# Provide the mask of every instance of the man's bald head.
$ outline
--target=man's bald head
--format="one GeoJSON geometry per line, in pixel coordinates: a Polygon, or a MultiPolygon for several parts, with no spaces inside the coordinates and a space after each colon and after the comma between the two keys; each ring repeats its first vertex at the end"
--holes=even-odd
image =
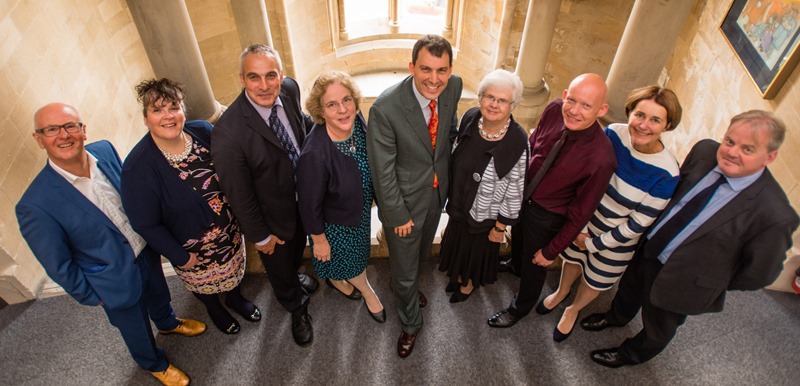
{"type": "Polygon", "coordinates": [[[592,73],[586,73],[579,76],[572,80],[568,89],[563,92],[563,100],[562,113],[565,125],[569,130],[578,131],[586,129],[595,123],[599,117],[604,116],[608,109],[606,101],[607,93],[607,87],[603,78],[596,74],[592,73]]]}

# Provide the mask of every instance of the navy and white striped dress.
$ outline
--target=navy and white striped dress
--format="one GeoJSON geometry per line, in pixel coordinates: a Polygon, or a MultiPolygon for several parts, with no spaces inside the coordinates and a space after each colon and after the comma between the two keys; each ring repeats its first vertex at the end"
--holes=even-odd
{"type": "Polygon", "coordinates": [[[608,188],[592,218],[584,231],[592,236],[586,240],[587,251],[582,251],[573,243],[560,255],[566,263],[581,265],[584,279],[591,288],[602,291],[608,289],[621,277],[633,255],[638,239],[655,220],[668,203],[677,184],[679,172],[679,165],[676,159],[666,148],[659,153],[651,154],[640,153],[633,148],[627,124],[612,124],[604,130],[613,146],[618,163],[618,168],[612,177],[608,188]]]}

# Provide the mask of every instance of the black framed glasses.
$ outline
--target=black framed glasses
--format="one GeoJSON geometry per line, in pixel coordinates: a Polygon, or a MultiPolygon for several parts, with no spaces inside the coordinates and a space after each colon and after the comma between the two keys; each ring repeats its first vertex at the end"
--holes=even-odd
{"type": "Polygon", "coordinates": [[[69,122],[63,125],[55,125],[37,129],[35,131],[36,133],[41,134],[47,137],[52,137],[56,136],[60,133],[62,128],[68,133],[76,133],[82,130],[84,126],[82,122],[69,122]]]}

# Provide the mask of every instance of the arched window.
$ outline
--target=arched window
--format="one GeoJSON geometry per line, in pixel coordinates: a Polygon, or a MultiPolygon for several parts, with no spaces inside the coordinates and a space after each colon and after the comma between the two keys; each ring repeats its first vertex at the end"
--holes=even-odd
{"type": "Polygon", "coordinates": [[[463,0],[329,0],[330,13],[332,17],[332,23],[335,49],[348,45],[384,39],[415,39],[422,35],[431,33],[441,35],[451,40],[454,35],[454,22],[457,9],[463,0]]]}

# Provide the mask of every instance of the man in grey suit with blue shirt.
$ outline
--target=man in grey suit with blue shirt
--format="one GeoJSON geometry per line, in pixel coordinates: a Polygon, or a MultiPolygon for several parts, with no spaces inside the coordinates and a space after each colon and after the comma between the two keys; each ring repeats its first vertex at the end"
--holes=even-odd
{"type": "Polygon", "coordinates": [[[403,327],[397,346],[398,355],[403,359],[412,352],[416,337],[423,324],[420,308],[428,302],[418,288],[420,262],[428,258],[448,191],[448,166],[452,139],[457,131],[457,106],[462,90],[462,80],[452,73],[452,49],[448,40],[436,35],[426,35],[415,43],[409,68],[412,75],[384,91],[376,100],[370,110],[367,137],[369,160],[379,212],[389,249],[392,287],[396,297],[396,305],[403,327]]]}

